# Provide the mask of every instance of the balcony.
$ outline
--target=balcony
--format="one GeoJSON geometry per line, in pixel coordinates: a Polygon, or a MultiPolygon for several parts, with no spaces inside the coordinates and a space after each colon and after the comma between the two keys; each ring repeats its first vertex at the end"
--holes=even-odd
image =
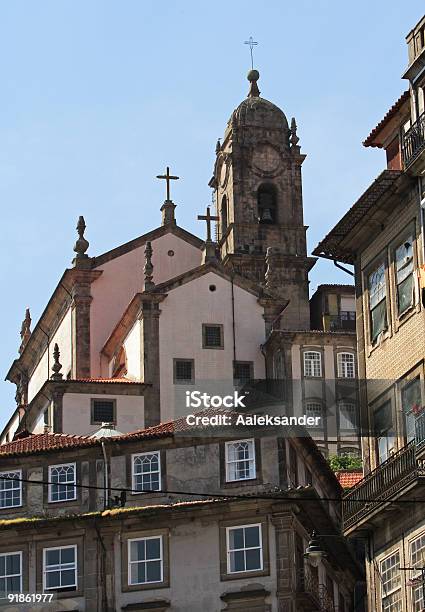
{"type": "Polygon", "coordinates": [[[327,315],[326,318],[328,320],[328,324],[327,331],[356,331],[356,313],[353,311],[342,311],[337,315],[327,315]]]}
{"type": "Polygon", "coordinates": [[[411,167],[425,149],[425,113],[422,113],[418,119],[412,125],[408,131],[403,134],[402,139],[402,155],[404,166],[407,169],[411,167]]]}
{"type": "Polygon", "coordinates": [[[297,571],[297,600],[299,604],[303,606],[303,610],[314,612],[338,612],[338,607],[336,607],[332,598],[328,593],[326,585],[320,584],[316,576],[311,571],[308,566],[297,571]]]}
{"type": "MultiPolygon", "coordinates": [[[[376,511],[383,503],[402,491],[406,487],[425,476],[425,461],[418,458],[418,447],[415,439],[370,473],[352,489],[343,499],[343,524],[344,532],[376,511]]],[[[421,445],[425,439],[425,422],[422,417],[421,425],[417,430],[418,439],[422,437],[421,445]],[[420,428],[422,426],[422,435],[420,428]]]]}

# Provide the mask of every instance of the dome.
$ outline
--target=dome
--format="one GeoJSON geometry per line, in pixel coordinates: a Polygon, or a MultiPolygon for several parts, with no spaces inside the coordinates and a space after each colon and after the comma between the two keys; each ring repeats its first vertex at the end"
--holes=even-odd
{"type": "Polygon", "coordinates": [[[248,79],[251,84],[248,96],[233,112],[229,121],[229,126],[243,127],[248,126],[277,129],[289,130],[288,122],[285,115],[281,109],[271,102],[261,97],[258,89],[257,82],[260,74],[255,70],[248,72],[248,79]]]}

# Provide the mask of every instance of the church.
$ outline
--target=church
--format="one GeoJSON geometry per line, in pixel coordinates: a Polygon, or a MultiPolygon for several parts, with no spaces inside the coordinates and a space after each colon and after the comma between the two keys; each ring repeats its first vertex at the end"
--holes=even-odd
{"type": "Polygon", "coordinates": [[[161,226],[105,253],[92,256],[84,217],[79,217],[72,267],[65,270],[35,327],[28,309],[22,325],[19,352],[6,376],[16,387],[16,406],[0,437],[0,552],[7,560],[3,576],[0,565],[0,589],[2,598],[20,591],[54,593],[57,610],[270,611],[349,610],[361,600],[362,570],[353,548],[340,536],[340,485],[325,458],[329,455],[359,455],[354,286],[350,285],[321,285],[309,300],[309,273],[317,259],[308,256],[303,211],[301,167],[303,163],[295,119],[289,123],[282,109],[260,96],[258,70],[248,72],[249,94],[232,113],[218,146],[211,182],[216,210],[197,217],[207,225],[203,240],[178,225],[178,210],[170,195],[175,177],[169,170],[157,177],[166,183],[161,226]],[[246,410],[310,417],[315,424],[309,432],[252,429],[196,430],[188,422],[187,393],[197,390],[223,396],[240,391],[250,399],[246,410]],[[319,560],[314,555],[313,531],[335,538],[321,543],[329,551],[319,560]]]}

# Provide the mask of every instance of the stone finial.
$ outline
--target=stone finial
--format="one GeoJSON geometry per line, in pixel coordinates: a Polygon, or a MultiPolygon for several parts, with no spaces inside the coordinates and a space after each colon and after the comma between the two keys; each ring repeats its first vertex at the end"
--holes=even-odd
{"type": "Polygon", "coordinates": [[[89,242],[85,239],[84,234],[86,227],[85,221],[83,216],[80,216],[76,227],[78,234],[78,238],[76,242],[74,247],[74,251],[76,254],[76,260],[85,258],[89,258],[86,252],[89,246],[89,242]]]}
{"type": "Polygon", "coordinates": [[[144,277],[144,290],[147,291],[151,290],[155,287],[155,283],[153,281],[153,271],[152,256],[153,252],[151,242],[147,241],[145,249],[145,254],[144,277]]]}
{"type": "Polygon", "coordinates": [[[218,153],[219,153],[221,149],[221,146],[220,137],[217,141],[215,151],[216,155],[218,155],[218,153]]]}
{"type": "Polygon", "coordinates": [[[21,344],[19,350],[19,352],[21,355],[24,349],[29,340],[31,333],[30,326],[31,328],[31,322],[30,309],[26,307],[25,317],[22,323],[21,328],[20,334],[21,340],[21,344]]]}
{"type": "Polygon", "coordinates": [[[254,69],[253,69],[248,72],[247,78],[250,83],[250,88],[249,90],[248,97],[258,97],[260,96],[260,92],[258,87],[257,82],[258,81],[260,76],[258,71],[254,69]]]}
{"type": "Polygon", "coordinates": [[[53,373],[50,378],[52,379],[50,380],[62,380],[63,376],[60,372],[61,368],[62,370],[62,365],[59,360],[60,358],[60,354],[59,347],[57,343],[55,343],[53,353],[54,362],[52,368],[53,373]]]}
{"type": "Polygon", "coordinates": [[[295,147],[298,143],[299,142],[299,138],[297,135],[297,126],[295,118],[293,117],[291,121],[290,135],[291,133],[290,139],[291,145],[295,147]]]}

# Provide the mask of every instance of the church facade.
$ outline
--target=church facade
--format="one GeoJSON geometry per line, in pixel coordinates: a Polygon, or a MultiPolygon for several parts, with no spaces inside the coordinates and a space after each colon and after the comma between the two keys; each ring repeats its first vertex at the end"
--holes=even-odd
{"type": "Polygon", "coordinates": [[[3,596],[16,590],[54,593],[58,610],[169,610],[177,612],[231,610],[282,612],[322,610],[343,612],[361,608],[362,570],[353,548],[340,536],[340,486],[323,455],[359,453],[356,338],[351,322],[355,308],[352,286],[322,286],[310,304],[308,274],[316,260],[307,254],[302,198],[301,166],[305,156],[301,154],[295,120],[289,125],[283,111],[259,95],[257,70],[249,71],[250,94],[231,115],[217,153],[211,185],[215,192],[216,214],[201,215],[208,227],[205,241],[178,226],[170,190],[171,172],[166,171],[167,191],[161,226],[100,256],[90,256],[84,217],[79,217],[73,266],[65,271],[33,330],[29,310],[22,325],[19,356],[12,364],[6,378],[16,385],[16,406],[0,438],[0,552],[14,570],[0,577],[3,596]],[[221,397],[248,397],[242,412],[269,413],[317,419],[318,429],[288,429],[192,428],[186,417],[199,410],[187,403],[193,390],[221,397]],[[322,534],[327,556],[317,559],[304,555],[313,530],[322,534]]]}

